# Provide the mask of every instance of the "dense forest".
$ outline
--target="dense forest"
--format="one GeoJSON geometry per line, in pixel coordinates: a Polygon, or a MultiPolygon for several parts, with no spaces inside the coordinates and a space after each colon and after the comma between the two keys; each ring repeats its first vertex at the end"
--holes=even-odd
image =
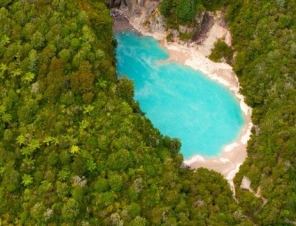
{"type": "Polygon", "coordinates": [[[296,59],[296,14],[295,1],[288,0],[262,1],[253,0],[245,1],[226,0],[222,1],[164,0],[160,4],[160,12],[166,17],[169,27],[175,27],[179,24],[184,24],[189,26],[196,21],[195,15],[203,13],[203,9],[210,10],[222,10],[226,16],[225,19],[231,31],[233,46],[229,47],[221,39],[216,43],[210,58],[215,61],[223,59],[232,64],[241,84],[241,92],[246,98],[247,104],[253,108],[252,119],[254,126],[251,139],[248,144],[248,158],[241,167],[235,179],[237,200],[247,217],[254,223],[260,225],[281,225],[296,224],[296,101],[296,75],[295,71],[296,59]],[[251,179],[251,189],[258,193],[257,198],[252,192],[241,190],[240,185],[244,175],[251,179]],[[181,14],[179,8],[185,7],[181,14]]]}
{"type": "Polygon", "coordinates": [[[116,76],[114,50],[116,43],[113,38],[112,29],[112,20],[104,2],[87,0],[74,1],[54,0],[22,1],[6,0],[0,2],[0,77],[1,81],[0,116],[0,225],[128,225],[132,226],[153,225],[252,225],[233,198],[227,182],[217,173],[204,169],[199,169],[194,172],[182,166],[183,157],[179,152],[180,140],[162,136],[140,110],[137,103],[133,102],[133,83],[125,79],[118,80],[116,76]]]}
{"type": "MultiPolygon", "coordinates": [[[[0,163],[0,225],[128,225],[132,226],[157,225],[273,225],[288,224],[296,220],[296,168],[295,161],[296,133],[295,120],[296,114],[294,58],[296,54],[294,9],[291,1],[277,0],[272,4],[267,1],[185,1],[181,8],[172,7],[177,1],[163,0],[160,7],[168,6],[167,17],[184,24],[191,23],[192,13],[185,10],[188,5],[196,5],[195,10],[214,10],[223,6],[227,13],[227,19],[233,35],[233,47],[237,54],[233,65],[242,85],[242,93],[246,96],[248,104],[253,107],[253,134],[248,146],[248,157],[235,179],[237,194],[237,201],[233,198],[227,182],[218,173],[204,169],[190,170],[182,165],[183,157],[179,152],[181,143],[175,138],[163,137],[144,115],[133,98],[133,83],[125,78],[117,79],[115,66],[116,62],[114,51],[116,44],[112,32],[112,20],[104,0],[2,0],[0,4],[0,163]],[[261,199],[249,192],[240,190],[239,186],[243,176],[249,176],[253,190],[261,189],[261,194],[267,201],[263,207],[261,199]]],[[[219,48],[215,54],[219,56],[219,48]]]]}
{"type": "Polygon", "coordinates": [[[248,145],[248,158],[242,166],[239,173],[236,177],[236,185],[239,186],[242,176],[246,174],[252,181],[253,190],[261,189],[261,194],[268,202],[261,209],[262,201],[246,192],[238,190],[238,199],[245,213],[253,219],[256,223],[264,225],[286,223],[296,223],[296,125],[296,75],[295,71],[296,59],[296,14],[295,1],[288,0],[262,1],[251,0],[238,2],[230,0],[227,10],[227,17],[233,37],[233,44],[237,55],[235,59],[234,68],[242,87],[241,91],[246,97],[246,101],[253,109],[252,119],[255,125],[252,137],[248,145]]]}

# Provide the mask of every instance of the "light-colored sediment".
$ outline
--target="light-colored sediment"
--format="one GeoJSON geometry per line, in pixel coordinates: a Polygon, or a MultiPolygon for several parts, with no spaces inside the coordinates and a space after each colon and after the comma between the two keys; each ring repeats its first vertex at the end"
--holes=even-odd
{"type": "Polygon", "coordinates": [[[169,59],[191,67],[200,71],[214,80],[218,81],[232,91],[239,101],[241,109],[245,117],[245,124],[240,133],[239,137],[235,142],[224,147],[223,152],[217,157],[210,158],[197,155],[188,160],[185,160],[184,163],[192,168],[197,168],[202,167],[214,170],[222,174],[228,181],[235,196],[235,192],[233,182],[233,178],[238,171],[241,164],[243,163],[247,156],[246,147],[251,134],[251,129],[253,125],[251,121],[251,115],[252,109],[244,103],[244,97],[239,92],[239,83],[237,77],[233,71],[231,66],[225,63],[215,63],[207,58],[216,41],[221,38],[224,38],[225,42],[229,44],[231,43],[231,36],[229,32],[225,27],[221,25],[221,20],[218,16],[215,21],[206,38],[199,45],[193,44],[187,44],[169,43],[165,40],[166,34],[164,33],[150,33],[143,27],[141,22],[144,18],[130,19],[130,23],[139,31],[144,35],[152,36],[161,42],[159,43],[168,50],[170,56],[169,59]]]}

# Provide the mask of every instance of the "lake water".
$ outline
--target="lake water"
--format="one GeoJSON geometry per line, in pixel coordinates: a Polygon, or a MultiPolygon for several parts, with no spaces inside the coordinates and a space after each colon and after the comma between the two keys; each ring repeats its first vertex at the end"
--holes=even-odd
{"type": "Polygon", "coordinates": [[[226,88],[222,85],[208,78],[200,72],[175,62],[164,62],[168,57],[168,53],[161,47],[156,40],[150,37],[143,36],[139,36],[131,32],[115,34],[118,44],[116,51],[117,61],[117,72],[119,77],[125,75],[135,83],[135,95],[134,99],[140,103],[140,107],[156,128],[158,128],[163,135],[179,138],[182,143],[181,152],[186,160],[196,155],[200,155],[210,157],[219,155],[222,151],[224,146],[231,143],[237,139],[242,128],[245,122],[239,103],[233,94],[226,88]]]}

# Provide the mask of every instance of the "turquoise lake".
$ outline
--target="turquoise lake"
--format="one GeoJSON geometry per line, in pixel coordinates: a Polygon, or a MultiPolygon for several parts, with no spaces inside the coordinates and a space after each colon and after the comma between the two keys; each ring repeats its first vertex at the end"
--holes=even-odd
{"type": "Polygon", "coordinates": [[[245,120],[237,99],[226,87],[210,79],[205,75],[200,72],[175,62],[164,62],[168,57],[168,53],[158,44],[157,40],[150,37],[140,36],[130,32],[116,34],[118,45],[116,49],[117,65],[117,72],[119,77],[125,75],[130,79],[134,81],[135,87],[135,95],[134,99],[140,103],[140,107],[156,128],[158,128],[163,135],[179,138],[182,143],[181,152],[186,160],[195,155],[201,155],[207,157],[211,157],[219,155],[222,151],[224,146],[233,142],[237,139],[244,124],[245,120]]]}

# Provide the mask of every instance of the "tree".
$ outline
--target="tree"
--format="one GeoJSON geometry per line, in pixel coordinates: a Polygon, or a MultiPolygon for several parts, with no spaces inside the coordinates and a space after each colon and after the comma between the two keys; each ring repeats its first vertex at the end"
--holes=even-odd
{"type": "Polygon", "coordinates": [[[66,170],[61,170],[58,175],[58,178],[63,181],[64,180],[66,180],[70,174],[70,172],[66,170]]]}
{"type": "Polygon", "coordinates": [[[53,137],[49,136],[46,136],[44,140],[43,139],[43,143],[45,143],[48,147],[53,140],[53,137]]]}
{"type": "Polygon", "coordinates": [[[122,98],[126,101],[131,104],[133,102],[134,94],[134,83],[130,80],[125,77],[122,77],[118,82],[116,91],[117,95],[122,98]]]}
{"type": "Polygon", "coordinates": [[[113,215],[112,213],[110,217],[111,221],[111,225],[116,226],[123,226],[124,224],[124,223],[119,214],[117,213],[113,213],[113,215]]]}
{"type": "Polygon", "coordinates": [[[19,68],[17,68],[11,72],[12,76],[14,77],[18,77],[23,73],[21,69],[19,68]]]}
{"type": "Polygon", "coordinates": [[[16,139],[16,141],[19,145],[20,146],[24,145],[26,143],[26,139],[24,135],[20,134],[22,135],[19,135],[16,139]]]}
{"type": "Polygon", "coordinates": [[[136,216],[140,215],[141,211],[141,209],[139,205],[133,202],[134,203],[131,203],[128,207],[128,211],[129,215],[133,218],[138,217],[136,216]]]}
{"type": "Polygon", "coordinates": [[[30,157],[25,157],[23,160],[24,164],[28,167],[29,167],[33,168],[34,166],[35,160],[30,157]]]}
{"type": "Polygon", "coordinates": [[[19,172],[18,172],[10,167],[6,167],[4,177],[3,175],[2,183],[5,189],[7,189],[7,191],[12,192],[17,190],[19,186],[20,182],[19,183],[20,176],[19,172]]]}
{"type": "Polygon", "coordinates": [[[53,59],[51,62],[49,69],[50,72],[47,75],[45,82],[44,88],[46,89],[45,91],[45,95],[51,99],[51,100],[57,98],[61,93],[64,87],[65,88],[66,88],[67,82],[67,80],[64,75],[65,74],[66,66],[65,61],[61,59],[53,59]]]}
{"type": "Polygon", "coordinates": [[[45,40],[43,35],[38,31],[36,31],[32,36],[31,41],[33,45],[34,48],[37,49],[42,49],[40,48],[44,47],[45,40]]]}
{"type": "Polygon", "coordinates": [[[66,61],[66,62],[70,60],[71,56],[70,51],[68,49],[64,49],[60,51],[58,55],[61,59],[66,61]]]}
{"type": "Polygon", "coordinates": [[[109,190],[108,180],[104,178],[101,178],[101,177],[97,179],[94,184],[94,188],[98,193],[105,192],[109,190]]]}
{"type": "Polygon", "coordinates": [[[4,113],[1,118],[5,123],[10,123],[12,119],[12,116],[10,114],[6,113],[4,113]]]}
{"type": "Polygon", "coordinates": [[[213,49],[209,57],[212,60],[216,62],[220,62],[222,59],[227,60],[225,61],[229,64],[233,63],[232,62],[233,51],[232,48],[227,45],[224,41],[220,40],[218,40],[215,44],[213,49]]]}
{"type": "Polygon", "coordinates": [[[10,38],[6,35],[5,35],[1,37],[0,46],[3,47],[9,44],[10,42],[10,38]]]}
{"type": "Polygon", "coordinates": [[[24,76],[23,78],[22,76],[22,80],[27,83],[31,83],[34,79],[35,78],[35,74],[31,72],[27,72],[24,76]]]}
{"type": "Polygon", "coordinates": [[[89,114],[94,110],[94,106],[90,105],[85,106],[83,107],[84,109],[83,113],[85,114],[89,114]]]}
{"type": "Polygon", "coordinates": [[[2,63],[0,65],[0,78],[4,78],[5,71],[9,70],[8,69],[8,66],[6,64],[2,63]]]}
{"type": "Polygon", "coordinates": [[[40,144],[38,140],[36,139],[31,139],[31,140],[28,145],[28,147],[32,149],[33,151],[40,148],[40,144]]]}
{"type": "Polygon", "coordinates": [[[140,216],[138,216],[130,222],[129,226],[144,226],[148,225],[148,223],[146,219],[140,216]]]}
{"type": "Polygon", "coordinates": [[[70,79],[71,85],[71,90],[72,90],[74,94],[83,94],[94,91],[93,90],[93,86],[94,80],[95,79],[94,75],[91,71],[91,66],[88,61],[82,61],[80,64],[78,72],[73,75],[70,79]]]}
{"type": "Polygon", "coordinates": [[[79,152],[80,150],[80,148],[76,145],[72,145],[70,151],[71,154],[75,154],[79,152]]]}
{"type": "Polygon", "coordinates": [[[171,10],[173,7],[172,0],[162,0],[161,2],[160,0],[159,6],[160,12],[163,16],[168,17],[170,16],[171,10]]]}
{"type": "Polygon", "coordinates": [[[22,177],[22,184],[27,187],[28,186],[32,184],[33,182],[33,177],[32,176],[28,174],[24,174],[22,177]]]}
{"type": "Polygon", "coordinates": [[[111,154],[108,158],[108,163],[110,168],[115,170],[126,169],[130,166],[131,166],[132,162],[132,158],[129,151],[128,151],[124,149],[120,149],[118,152],[114,153],[111,154]]]}
{"type": "Polygon", "coordinates": [[[65,203],[63,206],[62,211],[62,217],[65,221],[70,222],[76,221],[75,220],[76,217],[79,213],[79,205],[77,201],[73,198],[69,198],[65,203]]]}
{"type": "Polygon", "coordinates": [[[114,175],[110,175],[108,181],[109,186],[110,186],[112,191],[119,192],[120,192],[123,186],[123,182],[122,177],[116,174],[112,174],[114,175]]]}
{"type": "Polygon", "coordinates": [[[179,4],[177,5],[176,10],[177,15],[178,19],[181,23],[184,23],[193,21],[195,14],[195,7],[194,0],[181,0],[179,4]]]}
{"type": "Polygon", "coordinates": [[[32,155],[34,151],[34,149],[30,147],[23,147],[20,151],[22,155],[25,155],[23,156],[28,157],[32,155]]]}
{"type": "Polygon", "coordinates": [[[87,170],[91,172],[94,172],[92,171],[96,170],[97,167],[95,162],[91,159],[89,159],[89,161],[88,159],[86,163],[87,167],[87,170]]]}

